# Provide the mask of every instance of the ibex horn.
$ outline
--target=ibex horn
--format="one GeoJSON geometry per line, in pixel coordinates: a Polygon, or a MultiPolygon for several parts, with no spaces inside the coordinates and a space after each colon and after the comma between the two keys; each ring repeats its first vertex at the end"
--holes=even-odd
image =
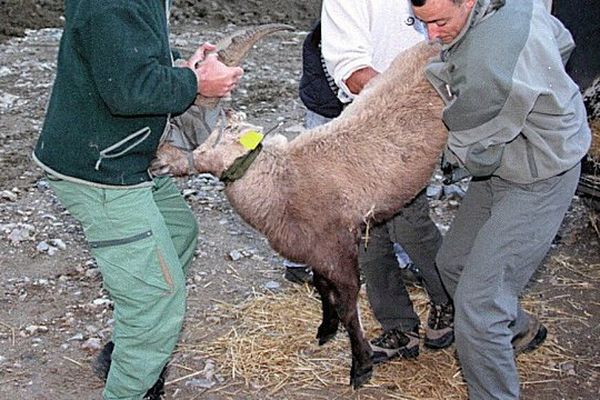
{"type": "Polygon", "coordinates": [[[247,27],[239,30],[218,41],[216,45],[218,57],[221,62],[230,67],[239,66],[252,46],[266,35],[279,31],[286,30],[293,30],[293,27],[285,24],[265,24],[263,25],[247,27]]]}
{"type": "MultiPolygon", "coordinates": [[[[229,67],[239,66],[246,55],[255,43],[265,36],[278,31],[287,30],[293,30],[293,27],[285,24],[277,24],[273,23],[243,28],[227,36],[216,43],[216,50],[219,60],[229,67]]],[[[221,98],[207,98],[198,94],[195,104],[202,107],[212,108],[216,107],[221,98]]]]}

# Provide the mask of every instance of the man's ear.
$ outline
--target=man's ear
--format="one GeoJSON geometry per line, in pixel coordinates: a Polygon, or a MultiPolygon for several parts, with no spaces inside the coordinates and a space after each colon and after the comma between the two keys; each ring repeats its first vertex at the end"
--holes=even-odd
{"type": "Polygon", "coordinates": [[[472,9],[477,2],[479,0],[465,0],[465,4],[467,8],[469,11],[472,10],[472,9]]]}

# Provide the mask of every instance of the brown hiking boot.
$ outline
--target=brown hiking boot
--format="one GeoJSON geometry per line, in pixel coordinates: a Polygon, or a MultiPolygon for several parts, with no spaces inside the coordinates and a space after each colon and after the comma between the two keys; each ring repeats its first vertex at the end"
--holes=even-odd
{"type": "Polygon", "coordinates": [[[372,359],[375,364],[386,362],[397,357],[410,358],[416,358],[419,354],[419,341],[418,326],[412,332],[404,332],[397,328],[386,331],[381,335],[370,342],[371,347],[373,352],[372,359]]]}
{"type": "Polygon", "coordinates": [[[441,305],[430,303],[430,309],[428,318],[424,343],[425,347],[432,349],[442,349],[451,345],[454,341],[454,309],[453,304],[449,302],[449,304],[441,305]]]}

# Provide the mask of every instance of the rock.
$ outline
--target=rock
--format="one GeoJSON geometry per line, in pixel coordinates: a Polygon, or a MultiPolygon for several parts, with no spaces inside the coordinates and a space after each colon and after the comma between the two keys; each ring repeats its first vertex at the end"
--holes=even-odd
{"type": "Polygon", "coordinates": [[[244,257],[241,252],[237,250],[234,250],[229,253],[229,258],[233,261],[238,261],[244,257]]]}
{"type": "Polygon", "coordinates": [[[50,188],[50,187],[47,181],[42,179],[43,180],[39,180],[36,185],[37,189],[41,191],[44,191],[50,188]]]}
{"type": "Polygon", "coordinates": [[[573,376],[578,374],[576,372],[574,363],[570,361],[565,362],[560,364],[560,368],[561,372],[569,376],[573,376]]]}
{"type": "Polygon", "coordinates": [[[185,383],[186,386],[208,389],[212,388],[216,383],[214,379],[215,371],[215,363],[211,360],[207,360],[204,368],[201,372],[204,374],[204,378],[195,378],[190,380],[185,383]]]}
{"type": "Polygon", "coordinates": [[[13,74],[13,72],[9,67],[3,66],[1,67],[0,68],[0,77],[4,77],[13,74]]]}
{"type": "Polygon", "coordinates": [[[452,199],[461,199],[465,196],[465,192],[461,187],[456,184],[450,184],[452,185],[448,185],[444,186],[444,194],[447,198],[452,199]]]}
{"type": "Polygon", "coordinates": [[[93,268],[85,271],[85,273],[84,273],[86,277],[91,278],[93,279],[98,277],[99,275],[100,277],[100,272],[98,268],[93,268]]]}
{"type": "Polygon", "coordinates": [[[12,230],[7,238],[12,242],[13,245],[19,245],[21,242],[33,240],[35,235],[34,233],[35,229],[34,226],[27,224],[18,224],[18,227],[13,229],[12,230]]]}
{"type": "Polygon", "coordinates": [[[455,208],[458,208],[460,204],[460,202],[458,200],[452,199],[448,201],[449,208],[450,207],[455,208]]]}
{"type": "Polygon", "coordinates": [[[18,96],[13,95],[9,93],[0,93],[0,109],[8,109],[12,107],[16,103],[19,98],[18,96]]]}
{"type": "Polygon", "coordinates": [[[13,202],[17,201],[18,197],[18,195],[17,194],[13,192],[8,190],[3,190],[5,191],[0,192],[0,198],[8,200],[13,202]]]}
{"type": "Polygon", "coordinates": [[[431,199],[435,200],[439,200],[442,197],[443,189],[441,185],[429,185],[426,190],[426,196],[431,199]]]}
{"type": "Polygon", "coordinates": [[[63,240],[59,239],[50,239],[49,242],[54,246],[61,250],[66,250],[66,245],[63,240]]]}
{"type": "Polygon", "coordinates": [[[280,289],[281,286],[280,283],[279,283],[275,281],[269,281],[264,285],[266,289],[271,290],[276,290],[280,289]]]}
{"type": "Polygon", "coordinates": [[[30,325],[25,328],[25,330],[28,335],[34,335],[38,333],[46,333],[49,331],[48,327],[47,327],[43,325],[30,325]]]}
{"type": "Polygon", "coordinates": [[[81,348],[84,349],[93,351],[97,351],[101,349],[103,347],[102,342],[100,338],[91,338],[82,343],[81,348]]]}
{"type": "Polygon", "coordinates": [[[41,242],[37,244],[36,249],[40,252],[44,252],[48,251],[48,250],[50,246],[44,241],[41,242]]]}
{"type": "Polygon", "coordinates": [[[196,378],[190,380],[185,383],[185,386],[193,387],[194,388],[198,388],[209,389],[213,387],[216,383],[214,380],[210,380],[201,378],[200,379],[196,378]]]}
{"type": "Polygon", "coordinates": [[[79,333],[74,336],[71,336],[68,340],[67,338],[67,342],[71,342],[75,341],[79,342],[83,340],[83,333],[79,333]]]}
{"type": "Polygon", "coordinates": [[[197,193],[197,190],[193,189],[184,189],[182,195],[187,198],[188,197],[197,193]]]}
{"type": "Polygon", "coordinates": [[[90,334],[94,334],[98,332],[99,330],[99,328],[93,325],[87,325],[85,328],[86,332],[90,334]]]}
{"type": "Polygon", "coordinates": [[[93,299],[92,304],[95,306],[100,306],[105,305],[107,306],[113,303],[112,302],[110,299],[104,298],[98,298],[94,300],[93,299]]]}

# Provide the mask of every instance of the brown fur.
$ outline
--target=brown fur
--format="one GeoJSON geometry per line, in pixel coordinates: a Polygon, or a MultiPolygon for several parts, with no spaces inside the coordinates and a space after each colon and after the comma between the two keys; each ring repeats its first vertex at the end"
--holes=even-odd
{"type": "MultiPolygon", "coordinates": [[[[264,149],[243,177],[226,187],[226,194],[236,212],[247,222],[267,237],[272,247],[282,255],[294,261],[307,263],[314,269],[315,283],[323,302],[323,321],[317,334],[322,344],[335,335],[339,321],[343,323],[351,339],[353,358],[351,381],[356,388],[369,379],[372,368],[369,345],[362,333],[356,305],[359,283],[357,247],[364,224],[389,218],[414,197],[428,183],[448,134],[441,121],[442,102],[424,77],[423,70],[427,60],[437,52],[427,44],[419,44],[398,57],[388,70],[374,79],[340,117],[325,125],[307,132],[288,143],[264,144],[264,149]]],[[[218,176],[239,156],[246,152],[236,140],[245,129],[243,124],[224,129],[217,144],[217,134],[213,133],[193,154],[199,172],[211,172],[218,176]]]]}

